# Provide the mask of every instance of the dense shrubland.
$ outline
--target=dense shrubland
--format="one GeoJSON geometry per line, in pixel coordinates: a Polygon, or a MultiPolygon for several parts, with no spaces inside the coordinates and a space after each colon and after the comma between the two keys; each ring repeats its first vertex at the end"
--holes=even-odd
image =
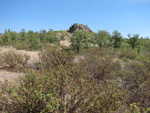
{"type": "Polygon", "coordinates": [[[97,33],[86,33],[82,31],[76,31],[72,34],[70,47],[52,46],[47,46],[47,43],[52,43],[57,45],[61,39],[64,40],[62,36],[60,40],[50,38],[57,32],[50,30],[49,32],[43,31],[35,33],[31,31],[27,33],[23,30],[19,33],[8,31],[0,36],[0,45],[13,45],[18,46],[19,42],[22,44],[25,42],[26,46],[22,45],[24,49],[31,49],[36,50],[41,48],[44,46],[39,55],[40,61],[34,64],[36,68],[29,68],[28,63],[27,65],[28,56],[18,54],[13,52],[0,54],[0,63],[6,65],[5,69],[9,69],[11,71],[20,71],[25,73],[25,75],[12,83],[6,81],[5,83],[1,84],[3,88],[0,93],[0,110],[7,113],[56,113],[72,113],[76,112],[99,113],[141,113],[149,113],[150,111],[150,50],[149,46],[150,40],[148,39],[140,38],[138,34],[128,35],[130,39],[124,39],[118,31],[114,31],[112,35],[109,32],[102,30],[97,33]]]}
{"type": "MultiPolygon", "coordinates": [[[[25,29],[22,29],[21,32],[18,33],[10,30],[9,28],[8,30],[6,30],[4,34],[0,35],[0,44],[3,45],[7,45],[11,46],[10,45],[18,49],[36,50],[38,50],[45,46],[48,43],[54,44],[58,44],[60,40],[56,35],[57,35],[57,32],[54,31],[50,29],[48,32],[46,30],[42,30],[39,32],[34,32],[30,30],[31,31],[26,32],[25,29]]],[[[62,33],[62,35],[66,35],[66,32],[64,31],[58,31],[62,33]]]]}

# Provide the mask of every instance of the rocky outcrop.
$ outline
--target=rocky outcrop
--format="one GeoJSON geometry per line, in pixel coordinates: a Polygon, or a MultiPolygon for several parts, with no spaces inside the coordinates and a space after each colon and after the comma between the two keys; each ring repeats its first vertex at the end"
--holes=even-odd
{"type": "Polygon", "coordinates": [[[82,24],[75,24],[70,27],[68,32],[71,33],[72,33],[76,30],[83,30],[85,32],[91,32],[90,28],[86,25],[82,24]]]}

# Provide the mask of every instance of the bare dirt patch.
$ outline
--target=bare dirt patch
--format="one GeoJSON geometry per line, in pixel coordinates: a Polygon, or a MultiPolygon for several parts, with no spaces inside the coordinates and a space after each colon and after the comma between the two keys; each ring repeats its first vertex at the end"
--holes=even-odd
{"type": "Polygon", "coordinates": [[[60,45],[66,46],[70,46],[70,42],[67,40],[63,40],[65,41],[60,41],[60,45]]]}
{"type": "Polygon", "coordinates": [[[2,83],[6,80],[10,81],[11,82],[18,78],[19,76],[23,76],[25,74],[21,73],[10,72],[3,70],[0,69],[0,82],[2,83]]]}

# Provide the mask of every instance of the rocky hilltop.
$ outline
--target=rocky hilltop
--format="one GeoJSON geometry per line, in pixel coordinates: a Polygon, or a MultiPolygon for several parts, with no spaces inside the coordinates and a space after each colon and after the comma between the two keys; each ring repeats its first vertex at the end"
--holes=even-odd
{"type": "Polygon", "coordinates": [[[91,32],[90,28],[86,25],[82,24],[78,24],[76,23],[74,24],[70,27],[68,32],[71,33],[72,33],[76,30],[82,30],[86,32],[91,32]]]}

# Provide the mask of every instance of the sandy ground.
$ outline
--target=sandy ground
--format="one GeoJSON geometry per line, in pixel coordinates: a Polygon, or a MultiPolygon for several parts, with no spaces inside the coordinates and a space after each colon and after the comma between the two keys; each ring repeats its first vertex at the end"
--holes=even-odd
{"type": "MultiPolygon", "coordinates": [[[[4,52],[13,51],[14,51],[18,53],[25,54],[30,56],[30,58],[28,62],[28,63],[32,65],[33,63],[39,60],[39,55],[38,57],[39,52],[37,51],[33,51],[19,50],[14,49],[16,48],[8,47],[0,47],[0,54],[4,52]]],[[[10,72],[0,69],[0,82],[4,82],[5,80],[12,81],[17,78],[19,77],[17,76],[24,75],[22,73],[18,73],[10,72]]]]}
{"type": "Polygon", "coordinates": [[[25,74],[21,73],[10,72],[3,70],[0,69],[0,82],[2,82],[2,84],[5,80],[12,81],[16,79],[20,76],[23,76],[25,74]]]}
{"type": "Polygon", "coordinates": [[[71,45],[70,42],[70,37],[66,36],[63,38],[66,40],[60,41],[60,45],[66,46],[70,46],[71,45]]]}
{"type": "Polygon", "coordinates": [[[60,45],[69,46],[70,46],[70,42],[67,40],[63,40],[65,41],[60,41],[60,45]]]}

